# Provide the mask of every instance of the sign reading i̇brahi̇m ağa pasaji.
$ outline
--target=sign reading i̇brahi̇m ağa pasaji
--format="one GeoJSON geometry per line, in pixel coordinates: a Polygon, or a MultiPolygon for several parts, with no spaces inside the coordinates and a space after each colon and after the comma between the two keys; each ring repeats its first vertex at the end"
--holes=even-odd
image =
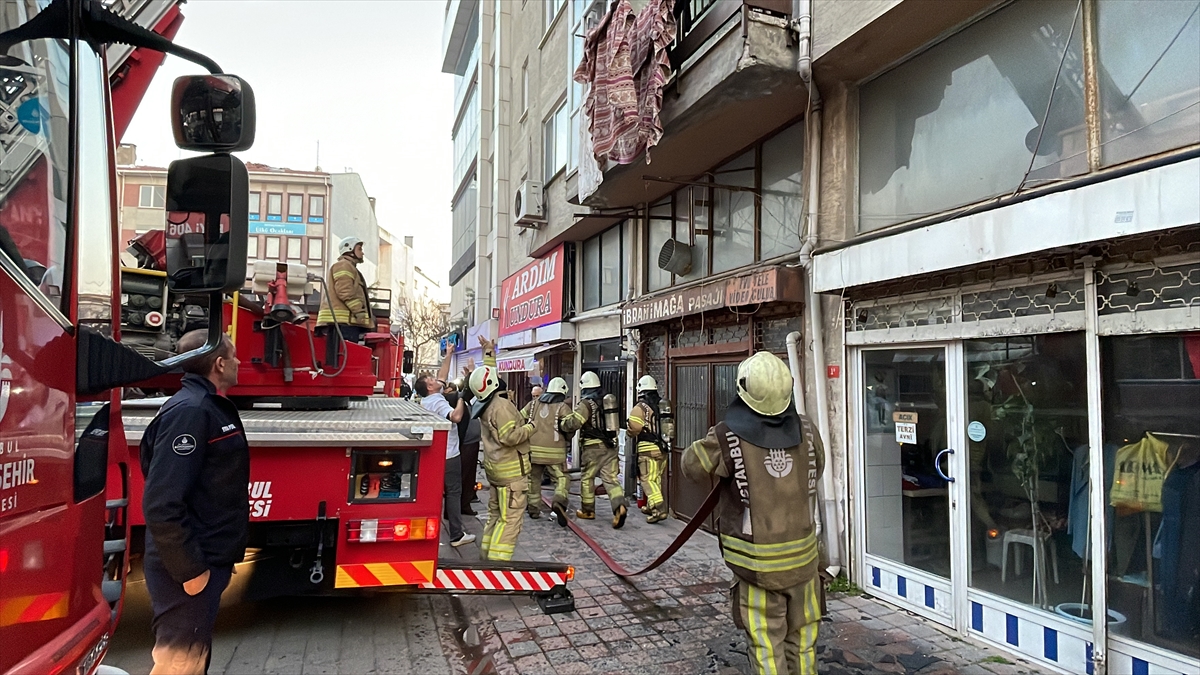
{"type": "Polygon", "coordinates": [[[562,319],[564,252],[564,244],[503,280],[498,335],[503,336],[557,322],[562,319]]]}

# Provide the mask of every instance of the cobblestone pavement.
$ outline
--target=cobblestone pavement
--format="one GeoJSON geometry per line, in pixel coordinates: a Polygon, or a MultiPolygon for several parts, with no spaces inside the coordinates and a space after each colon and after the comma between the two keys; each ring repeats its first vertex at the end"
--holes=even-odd
{"type": "MultiPolygon", "coordinates": [[[[550,521],[525,519],[516,558],[568,562],[576,567],[574,612],[546,616],[530,597],[510,596],[376,594],[364,597],[306,597],[242,603],[223,608],[217,625],[211,672],[235,675],[257,673],[519,675],[741,675],[750,673],[743,633],[734,628],[729,612],[728,589],[731,579],[712,536],[701,531],[661,568],[628,582],[613,575],[575,535],[550,521]]],[[[819,643],[820,673],[832,675],[890,673],[993,675],[1036,672],[1030,665],[939,631],[926,621],[865,596],[831,595],[819,643]]],[[[599,499],[596,520],[582,523],[589,533],[621,563],[632,569],[653,559],[683,527],[674,519],[650,526],[635,508],[623,530],[612,530],[607,502],[599,499]]],[[[152,645],[144,584],[132,582],[125,612],[105,662],[136,674],[148,672],[152,645]]],[[[443,545],[443,558],[478,559],[477,547],[456,549],[443,545]]],[[[482,516],[466,521],[468,531],[482,533],[482,516]]]]}
{"type": "MultiPolygon", "coordinates": [[[[728,589],[733,577],[721,560],[715,537],[700,531],[659,569],[629,581],[615,577],[577,537],[548,520],[525,521],[518,547],[518,558],[566,562],[576,566],[575,612],[545,616],[530,599],[502,597],[470,598],[468,622],[482,649],[482,660],[465,663],[467,673],[662,675],[741,675],[750,672],[744,635],[734,627],[729,612],[728,589]]],[[[919,673],[923,675],[1037,673],[1030,665],[938,630],[922,619],[865,596],[831,594],[818,646],[821,673],[919,673]]],[[[649,526],[635,508],[622,530],[612,530],[607,502],[599,497],[595,521],[582,521],[589,534],[624,566],[632,570],[651,561],[684,526],[676,519],[649,526]]]]}

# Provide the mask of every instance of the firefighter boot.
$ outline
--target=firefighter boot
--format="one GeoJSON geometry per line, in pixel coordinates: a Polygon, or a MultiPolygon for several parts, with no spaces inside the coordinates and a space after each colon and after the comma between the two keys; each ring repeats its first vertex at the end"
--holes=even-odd
{"type": "Polygon", "coordinates": [[[588,504],[584,503],[579,510],[576,511],[576,516],[580,519],[593,520],[595,517],[594,504],[588,504]]]}
{"type": "Polygon", "coordinates": [[[628,511],[628,507],[625,503],[621,503],[615,509],[612,520],[612,527],[615,529],[620,529],[625,523],[628,511]]]}
{"type": "Polygon", "coordinates": [[[526,511],[529,518],[537,520],[542,518],[541,501],[541,485],[545,469],[545,465],[535,464],[531,464],[528,476],[529,486],[529,491],[527,497],[526,511]]]}
{"type": "Polygon", "coordinates": [[[566,527],[568,520],[564,505],[555,502],[552,507],[552,511],[557,524],[561,527],[566,527]]]}
{"type": "Polygon", "coordinates": [[[646,521],[651,524],[660,522],[666,519],[668,516],[665,505],[660,503],[647,515],[646,521]]]}

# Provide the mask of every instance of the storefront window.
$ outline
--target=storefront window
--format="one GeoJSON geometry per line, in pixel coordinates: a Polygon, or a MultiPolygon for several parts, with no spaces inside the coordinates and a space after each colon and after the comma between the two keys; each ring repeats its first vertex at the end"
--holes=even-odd
{"type": "Polygon", "coordinates": [[[860,231],[865,232],[1012,191],[1025,179],[1027,184],[1079,174],[1087,170],[1081,18],[1076,0],[1024,0],[996,12],[863,86],[860,92],[860,231]],[[1032,155],[1034,162],[1030,174],[1025,177],[1032,155]]]}
{"type": "Polygon", "coordinates": [[[800,245],[802,210],[803,200],[802,171],[804,148],[803,124],[791,126],[762,145],[762,198],[760,228],[761,258],[766,260],[798,250],[800,245]]]}
{"type": "Polygon", "coordinates": [[[623,247],[625,223],[623,222],[598,235],[591,237],[583,243],[583,309],[587,310],[620,302],[625,298],[627,285],[627,275],[623,247]]]}
{"type": "Polygon", "coordinates": [[[601,258],[599,279],[600,283],[600,305],[608,305],[618,302],[622,297],[621,280],[621,226],[608,229],[600,237],[601,251],[601,258]]]}
{"type": "MultiPolygon", "coordinates": [[[[754,260],[755,236],[755,193],[716,188],[713,191],[713,274],[752,264],[754,260]]],[[[716,170],[713,181],[718,184],[748,188],[756,188],[756,152],[751,150],[716,170]]]]}
{"type": "Polygon", "coordinates": [[[1200,657],[1200,332],[1102,338],[1106,499],[1108,595],[1110,631],[1192,657],[1200,657]]]}
{"type": "Polygon", "coordinates": [[[695,179],[698,184],[682,188],[650,209],[648,245],[644,257],[647,273],[646,286],[648,291],[660,290],[676,283],[688,283],[715,274],[750,266],[757,261],[767,260],[799,250],[803,199],[802,179],[803,149],[803,122],[796,122],[721,166],[710,170],[695,179]],[[691,271],[686,275],[672,275],[658,267],[658,256],[664,243],[671,238],[691,247],[691,271]]]}
{"type": "Polygon", "coordinates": [[[648,261],[646,266],[647,272],[647,291],[653,291],[668,287],[671,283],[671,272],[658,267],[658,256],[664,245],[672,236],[672,204],[670,198],[649,208],[649,226],[647,251],[648,261]]]}
{"type": "Polygon", "coordinates": [[[1084,594],[1088,533],[1087,467],[1089,458],[1086,383],[1085,336],[1080,332],[965,341],[971,522],[971,586],[1031,606],[1061,613],[1077,607],[1084,594]]]}
{"type": "Polygon", "coordinates": [[[946,448],[947,401],[946,396],[946,365],[943,347],[873,350],[864,353],[864,437],[866,446],[867,512],[867,552],[946,578],[950,576],[950,527],[947,483],[938,475],[936,463],[939,453],[946,448]],[[898,424],[910,425],[910,429],[898,428],[898,424]]]}
{"type": "Polygon", "coordinates": [[[691,270],[689,274],[676,276],[677,283],[697,280],[708,276],[709,240],[709,211],[711,190],[706,187],[694,186],[689,188],[685,188],[676,193],[675,228],[676,238],[685,243],[689,243],[689,205],[690,209],[691,226],[695,231],[694,242],[691,251],[691,270]]]}
{"type": "Polygon", "coordinates": [[[1098,4],[1098,26],[1102,120],[1103,162],[1109,165],[1200,142],[1200,18],[1195,1],[1131,0],[1101,0],[1098,4]]]}
{"type": "Polygon", "coordinates": [[[598,281],[600,266],[600,255],[601,249],[599,237],[593,237],[583,242],[583,310],[593,309],[600,306],[600,286],[598,281]]]}
{"type": "Polygon", "coordinates": [[[601,341],[582,343],[581,361],[584,363],[594,363],[618,361],[620,359],[621,349],[619,340],[605,340],[601,341]]]}

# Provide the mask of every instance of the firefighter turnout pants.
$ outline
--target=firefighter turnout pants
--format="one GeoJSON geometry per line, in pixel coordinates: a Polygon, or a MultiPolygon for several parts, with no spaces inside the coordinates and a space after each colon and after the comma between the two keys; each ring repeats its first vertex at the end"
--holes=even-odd
{"type": "Polygon", "coordinates": [[[638,460],[639,481],[646,498],[646,507],[645,512],[649,515],[658,515],[666,511],[662,491],[662,480],[666,462],[660,450],[653,452],[639,453],[638,460]]]}
{"type": "Polygon", "coordinates": [[[602,444],[591,444],[584,446],[581,452],[581,485],[580,489],[582,510],[586,512],[594,512],[595,496],[595,479],[598,475],[606,490],[614,513],[621,506],[628,506],[619,479],[619,457],[617,448],[611,449],[602,444]]]}
{"type": "Polygon", "coordinates": [[[488,518],[483,534],[481,552],[484,560],[508,561],[512,559],[521,528],[523,515],[527,506],[528,478],[522,477],[504,486],[491,485],[488,506],[488,518]]]}
{"type": "Polygon", "coordinates": [[[738,578],[730,593],[734,624],[747,633],[749,658],[754,675],[816,675],[818,671],[815,650],[821,613],[818,592],[819,576],[809,581],[780,591],[769,591],[738,578]]]}
{"type": "Polygon", "coordinates": [[[528,513],[535,517],[540,517],[542,505],[541,496],[541,487],[544,474],[549,475],[554,485],[554,496],[551,503],[562,506],[565,510],[567,504],[569,484],[570,479],[566,471],[565,463],[551,464],[532,463],[529,478],[529,493],[527,509],[528,513]]]}

